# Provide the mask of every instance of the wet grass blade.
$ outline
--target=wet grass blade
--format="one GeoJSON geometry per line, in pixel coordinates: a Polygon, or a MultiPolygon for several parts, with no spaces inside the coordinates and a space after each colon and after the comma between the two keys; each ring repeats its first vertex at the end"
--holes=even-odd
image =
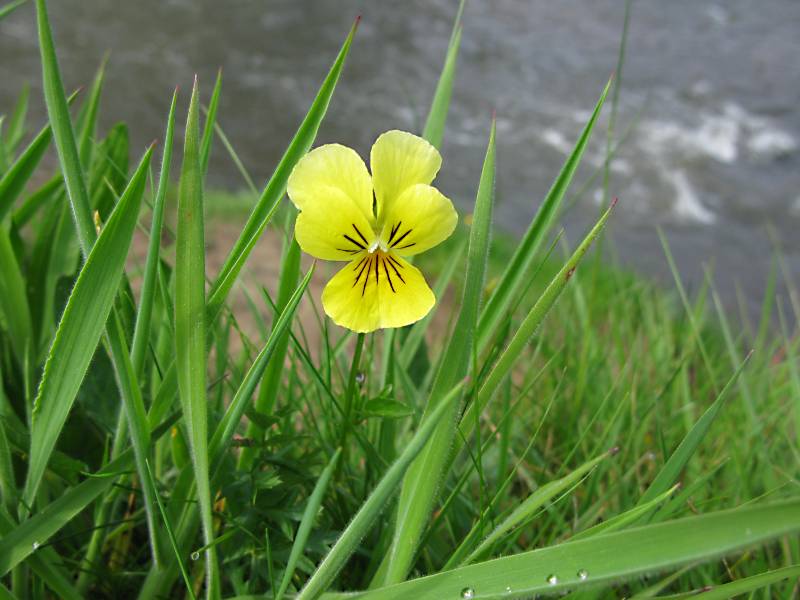
{"type": "Polygon", "coordinates": [[[137,221],[152,147],[147,152],[86,260],[67,302],[47,358],[34,405],[31,435],[31,445],[28,471],[23,498],[28,506],[32,505],[48,461],[74,401],[111,311],[123,273],[125,262],[137,221]]]}
{"type": "Polygon", "coordinates": [[[173,95],[167,122],[160,174],[153,204],[152,219],[149,235],[147,257],[142,282],[138,311],[130,354],[135,373],[140,376],[144,365],[150,333],[151,316],[157,288],[157,273],[160,261],[160,249],[166,196],[169,185],[169,178],[174,134],[175,112],[177,100],[177,89],[173,95]]]}
{"type": "MultiPolygon", "coordinates": [[[[440,423],[428,444],[410,468],[404,482],[398,503],[397,518],[392,544],[373,580],[372,587],[403,581],[413,566],[418,544],[432,513],[440,485],[456,435],[456,416],[459,406],[456,402],[450,408],[450,412],[440,423]]],[[[466,280],[457,325],[432,387],[423,421],[436,410],[446,393],[467,374],[472,358],[473,341],[485,276],[489,245],[494,197],[495,171],[495,124],[493,120],[477,194],[468,252],[466,280]]]]}
{"type": "Polygon", "coordinates": [[[179,187],[175,274],[175,353],[177,365],[178,387],[192,458],[205,543],[208,547],[205,552],[208,598],[219,597],[219,585],[212,515],[212,502],[209,475],[206,381],[207,357],[206,352],[205,289],[205,252],[203,207],[203,182],[200,158],[199,103],[197,80],[195,79],[187,119],[183,159],[179,187]]]}
{"type": "Polygon", "coordinates": [[[566,193],[578,167],[611,85],[611,79],[606,85],[598,101],[571,154],[567,159],[508,264],[495,289],[481,313],[478,329],[478,349],[484,349],[492,336],[498,331],[501,322],[524,284],[529,281],[531,267],[537,252],[544,240],[558,212],[566,193]]]}
{"type": "Polygon", "coordinates": [[[281,600],[288,587],[295,570],[298,561],[304,551],[315,520],[319,511],[330,480],[341,453],[341,447],[336,451],[326,467],[321,474],[309,499],[294,540],[280,586],[275,595],[275,600],[281,600]]]}
{"type": "Polygon", "coordinates": [[[356,20],[324,82],[298,130],[267,184],[218,275],[208,295],[208,315],[211,320],[215,319],[234,283],[257,241],[274,214],[285,192],[288,177],[295,165],[311,148],[341,73],[359,22],[356,20]]]}
{"type": "Polygon", "coordinates": [[[456,400],[460,396],[464,380],[451,389],[431,412],[428,419],[424,421],[395,462],[391,465],[373,491],[366,500],[296,598],[298,600],[314,600],[327,590],[357,547],[362,538],[369,532],[374,522],[397,489],[406,470],[431,437],[437,426],[457,404],[456,400]]]}
{"type": "Polygon", "coordinates": [[[472,565],[383,588],[348,596],[360,600],[439,600],[443,598],[459,598],[463,590],[470,589],[475,600],[533,597],[536,593],[555,594],[584,587],[615,583],[650,572],[667,570],[687,564],[711,560],[744,548],[753,547],[781,536],[800,530],[800,499],[786,502],[710,513],[556,545],[472,565]]]}

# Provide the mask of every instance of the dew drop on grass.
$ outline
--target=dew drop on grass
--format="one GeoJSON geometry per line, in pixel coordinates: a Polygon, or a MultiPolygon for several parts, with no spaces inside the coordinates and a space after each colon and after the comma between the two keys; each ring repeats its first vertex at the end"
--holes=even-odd
{"type": "Polygon", "coordinates": [[[36,541],[35,540],[32,544],[32,548],[34,551],[38,549],[40,546],[40,542],[36,541]]]}
{"type": "Polygon", "coordinates": [[[358,385],[363,385],[366,379],[366,376],[364,372],[360,371],[355,375],[355,380],[358,385]]]}
{"type": "Polygon", "coordinates": [[[509,586],[507,586],[505,589],[505,593],[509,594],[510,592],[511,594],[512,588],[509,586]]]}
{"type": "Polygon", "coordinates": [[[588,570],[584,569],[580,569],[577,573],[578,578],[583,581],[587,580],[589,576],[588,570]]]}
{"type": "Polygon", "coordinates": [[[557,575],[553,574],[551,574],[546,578],[546,582],[550,585],[554,585],[558,584],[558,579],[557,575]]]}
{"type": "Polygon", "coordinates": [[[192,561],[197,561],[200,557],[200,553],[197,551],[195,551],[191,553],[190,557],[192,561]]]}
{"type": "Polygon", "coordinates": [[[473,588],[469,587],[466,587],[462,589],[461,594],[461,598],[466,600],[470,600],[474,598],[475,592],[473,588]]]}

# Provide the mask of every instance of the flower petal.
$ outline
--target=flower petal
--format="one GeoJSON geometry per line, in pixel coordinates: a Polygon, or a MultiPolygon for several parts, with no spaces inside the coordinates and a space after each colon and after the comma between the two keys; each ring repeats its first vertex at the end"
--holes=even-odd
{"type": "Polygon", "coordinates": [[[368,221],[373,222],[373,193],[371,177],[361,157],[353,149],[337,144],[328,144],[316,148],[308,153],[297,163],[288,180],[287,187],[288,196],[300,211],[314,211],[326,213],[336,210],[325,201],[329,198],[328,188],[335,188],[347,196],[368,221]]]}
{"type": "Polygon", "coordinates": [[[295,225],[295,237],[303,251],[317,258],[327,260],[352,260],[365,252],[375,240],[376,236],[370,223],[351,198],[339,189],[331,187],[319,187],[315,201],[316,207],[302,210],[297,217],[295,225]]]}
{"type": "Polygon", "coordinates": [[[382,223],[384,213],[391,210],[391,206],[408,187],[415,184],[430,184],[436,176],[442,161],[440,154],[432,145],[422,138],[403,131],[391,130],[378,137],[371,150],[370,161],[377,204],[377,216],[382,223]]]}
{"type": "Polygon", "coordinates": [[[386,217],[381,234],[381,240],[393,252],[402,256],[411,256],[425,251],[447,239],[452,233],[457,223],[458,217],[451,201],[432,186],[421,184],[408,187],[392,205],[386,217]]]}
{"type": "Polygon", "coordinates": [[[342,269],[332,278],[323,291],[322,301],[325,312],[336,324],[360,333],[366,333],[377,329],[401,327],[415,322],[427,315],[435,303],[435,297],[419,270],[401,258],[380,252],[376,252],[361,257],[342,269]]]}

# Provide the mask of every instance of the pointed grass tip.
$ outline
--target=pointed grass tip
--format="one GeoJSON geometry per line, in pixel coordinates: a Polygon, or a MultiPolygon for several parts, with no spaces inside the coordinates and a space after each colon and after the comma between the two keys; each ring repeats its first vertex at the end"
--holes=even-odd
{"type": "Polygon", "coordinates": [[[608,450],[608,454],[609,456],[613,456],[617,455],[620,451],[620,447],[619,446],[615,446],[608,450]]]}
{"type": "Polygon", "coordinates": [[[619,199],[615,196],[612,200],[610,205],[610,209],[614,209],[615,208],[617,204],[619,199]]]}

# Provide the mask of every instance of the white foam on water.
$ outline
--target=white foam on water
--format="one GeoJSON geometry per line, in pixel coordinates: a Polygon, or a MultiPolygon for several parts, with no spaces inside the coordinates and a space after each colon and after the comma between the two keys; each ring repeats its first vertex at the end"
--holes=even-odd
{"type": "Polygon", "coordinates": [[[757,132],[748,139],[746,146],[749,154],[755,158],[771,160],[779,157],[788,155],[797,150],[798,145],[794,137],[784,131],[773,129],[768,129],[757,132]]]}
{"type": "Polygon", "coordinates": [[[569,154],[572,149],[572,145],[560,131],[550,128],[549,128],[542,131],[541,135],[541,139],[546,143],[563,154],[569,154]]]}
{"type": "Polygon", "coordinates": [[[732,119],[716,115],[703,115],[695,127],[671,121],[652,120],[642,124],[643,146],[652,153],[656,155],[689,153],[694,156],[709,157],[723,163],[732,163],[737,159],[740,125],[732,119]]]}
{"type": "Polygon", "coordinates": [[[683,219],[697,222],[708,225],[713,224],[716,220],[716,216],[704,206],[691,186],[687,176],[682,170],[676,170],[668,173],[668,179],[675,191],[673,211],[676,216],[683,219]]]}

